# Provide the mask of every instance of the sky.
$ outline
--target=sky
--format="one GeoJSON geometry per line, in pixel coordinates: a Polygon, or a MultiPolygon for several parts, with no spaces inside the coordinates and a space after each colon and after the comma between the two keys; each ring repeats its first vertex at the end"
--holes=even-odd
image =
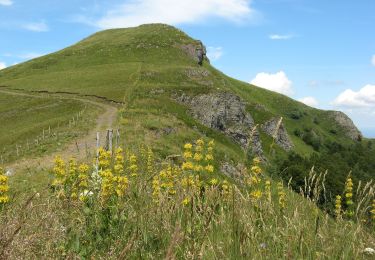
{"type": "Polygon", "coordinates": [[[0,69],[67,47],[97,31],[112,28],[131,27],[146,23],[161,22],[176,26],[194,38],[202,40],[207,47],[210,60],[213,65],[228,75],[246,82],[276,91],[314,107],[332,110],[339,110],[348,114],[366,137],[375,137],[375,33],[375,0],[369,0],[186,0],[182,1],[170,0],[49,0],[40,1],[30,0],[0,0],[0,69]]]}

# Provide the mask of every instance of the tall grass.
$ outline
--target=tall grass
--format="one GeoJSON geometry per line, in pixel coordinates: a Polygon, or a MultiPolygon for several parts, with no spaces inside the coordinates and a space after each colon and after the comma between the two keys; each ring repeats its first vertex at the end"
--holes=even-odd
{"type": "Polygon", "coordinates": [[[66,163],[58,159],[52,172],[54,176],[49,188],[27,199],[25,204],[14,202],[4,207],[1,212],[0,251],[4,257],[36,259],[45,258],[91,258],[116,259],[153,258],[222,259],[351,259],[372,258],[363,251],[368,247],[375,247],[374,226],[369,214],[374,193],[372,183],[357,186],[355,219],[336,219],[327,213],[318,209],[315,204],[324,193],[324,175],[315,175],[312,170],[301,192],[307,199],[291,191],[286,184],[271,181],[264,174],[259,160],[255,160],[241,183],[234,183],[218,175],[217,170],[207,166],[213,164],[214,159],[213,146],[199,141],[194,145],[186,145],[180,161],[159,161],[154,158],[151,150],[143,148],[136,152],[117,150],[114,156],[102,149],[98,158],[88,170],[84,163],[80,166],[72,160],[66,163]]]}

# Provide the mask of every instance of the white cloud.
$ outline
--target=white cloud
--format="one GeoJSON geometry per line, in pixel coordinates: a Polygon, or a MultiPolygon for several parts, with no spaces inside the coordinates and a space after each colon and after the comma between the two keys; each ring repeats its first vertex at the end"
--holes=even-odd
{"type": "Polygon", "coordinates": [[[43,21],[42,22],[34,23],[30,23],[23,25],[23,28],[30,31],[39,32],[44,32],[49,31],[49,28],[47,24],[43,21]]]}
{"type": "Polygon", "coordinates": [[[14,3],[10,0],[0,0],[0,5],[9,6],[10,6],[14,3]]]}
{"type": "Polygon", "coordinates": [[[129,2],[125,2],[109,11],[102,17],[93,23],[100,28],[105,29],[137,26],[146,23],[165,23],[174,25],[186,23],[196,23],[211,17],[224,19],[236,22],[240,22],[246,19],[253,18],[257,14],[250,6],[252,0],[187,0],[183,1],[169,0],[134,0],[129,2]]]}
{"type": "Polygon", "coordinates": [[[4,62],[0,62],[0,70],[5,69],[7,67],[5,63],[4,62]]]}
{"type": "Polygon", "coordinates": [[[314,97],[309,97],[311,96],[307,97],[306,97],[298,99],[298,101],[299,101],[309,106],[313,107],[317,107],[319,103],[318,102],[314,97]]]}
{"type": "Polygon", "coordinates": [[[374,67],[375,65],[375,55],[373,55],[372,58],[371,62],[374,67]]]}
{"type": "Polygon", "coordinates": [[[250,83],[257,86],[277,92],[283,94],[287,95],[291,95],[293,94],[292,83],[283,71],[281,71],[274,74],[271,74],[263,72],[257,74],[256,76],[250,83]]]}
{"type": "Polygon", "coordinates": [[[350,89],[348,89],[341,93],[332,103],[333,105],[342,107],[353,108],[370,108],[375,107],[375,85],[372,85],[368,84],[362,88],[358,91],[354,91],[350,89]]]}
{"type": "Polygon", "coordinates": [[[294,37],[293,35],[283,35],[275,34],[271,34],[270,36],[269,34],[269,39],[274,40],[286,40],[290,39],[294,37]]]}
{"type": "Polygon", "coordinates": [[[222,47],[208,47],[207,50],[207,54],[208,58],[212,61],[216,61],[216,60],[220,59],[223,54],[223,50],[222,47]]]}

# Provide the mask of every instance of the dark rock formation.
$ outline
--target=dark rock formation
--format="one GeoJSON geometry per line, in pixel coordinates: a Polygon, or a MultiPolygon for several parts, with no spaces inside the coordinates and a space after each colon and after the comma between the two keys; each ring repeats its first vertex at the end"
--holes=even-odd
{"type": "Polygon", "coordinates": [[[274,138],[276,144],[283,148],[284,150],[289,151],[293,149],[294,145],[290,139],[286,129],[282,121],[282,118],[272,118],[272,119],[261,125],[262,130],[268,135],[274,138]]]}
{"type": "Polygon", "coordinates": [[[202,65],[205,60],[209,62],[209,61],[206,54],[207,54],[206,48],[201,41],[196,41],[193,45],[193,43],[185,45],[180,46],[181,49],[187,54],[195,60],[196,60],[199,65],[202,65]]]}
{"type": "Polygon", "coordinates": [[[263,158],[263,152],[258,131],[250,114],[245,111],[245,103],[238,96],[228,93],[215,93],[213,94],[205,94],[192,97],[184,95],[177,98],[177,100],[189,106],[194,117],[200,121],[203,125],[222,132],[233,139],[236,142],[246,149],[251,146],[253,153],[263,158]]]}
{"type": "Polygon", "coordinates": [[[344,130],[344,134],[349,138],[353,140],[358,141],[362,139],[362,134],[354,124],[352,120],[344,113],[340,111],[329,111],[330,115],[331,118],[334,119],[337,124],[344,130]]]}

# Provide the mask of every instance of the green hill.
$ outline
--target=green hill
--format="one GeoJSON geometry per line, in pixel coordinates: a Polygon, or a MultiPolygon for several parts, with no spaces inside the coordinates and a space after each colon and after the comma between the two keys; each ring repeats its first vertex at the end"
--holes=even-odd
{"type": "MultiPolygon", "coordinates": [[[[363,249],[374,244],[370,211],[374,192],[373,185],[364,186],[363,182],[374,179],[375,157],[374,141],[365,139],[347,116],[340,112],[319,110],[305,105],[286,96],[230,78],[210,65],[206,57],[201,67],[198,63],[198,53],[205,50],[204,45],[176,28],[161,24],[151,24],[127,29],[116,29],[99,32],[65,49],[0,71],[0,123],[0,142],[7,167],[26,165],[24,170],[10,178],[11,203],[0,210],[0,221],[7,224],[0,228],[0,254],[28,258],[101,258],[105,259],[142,258],[243,258],[269,259],[290,258],[316,259],[337,258],[351,259],[363,257],[363,249]],[[58,198],[61,194],[51,187],[53,177],[47,160],[51,160],[51,152],[58,150],[66,161],[69,156],[76,156],[79,161],[92,162],[96,133],[111,127],[118,127],[126,157],[122,163],[130,182],[125,199],[113,200],[108,208],[102,201],[89,200],[81,204],[72,198],[77,195],[73,188],[76,183],[72,181],[64,188],[69,197],[58,198]],[[196,185],[190,197],[196,204],[188,200],[179,174],[184,144],[199,139],[215,141],[214,167],[215,175],[203,178],[206,182],[215,180],[211,187],[196,185]],[[359,205],[354,217],[347,214],[350,209],[343,198],[342,213],[345,220],[331,218],[335,196],[343,193],[345,182],[351,170],[359,205]],[[163,201],[155,201],[155,185],[164,181],[166,187],[172,183],[178,191],[164,193],[163,201]],[[251,172],[259,170],[262,195],[257,201],[254,187],[248,184],[251,172]],[[16,155],[13,147],[28,145],[29,139],[40,141],[43,145],[16,155]],[[253,157],[262,158],[262,168],[253,167],[253,157]],[[139,180],[130,175],[135,168],[139,172],[139,180]],[[306,199],[289,190],[286,186],[304,194],[306,199]],[[32,155],[40,159],[36,162],[28,159],[32,155]],[[152,148],[154,155],[145,149],[145,145],[152,148]],[[323,173],[328,170],[323,187],[323,173]],[[130,160],[134,152],[138,161],[130,160]],[[329,214],[317,209],[316,203],[329,214]],[[178,168],[167,168],[171,163],[178,168]]],[[[80,179],[75,163],[65,161],[69,168],[60,167],[80,179]]]]}

